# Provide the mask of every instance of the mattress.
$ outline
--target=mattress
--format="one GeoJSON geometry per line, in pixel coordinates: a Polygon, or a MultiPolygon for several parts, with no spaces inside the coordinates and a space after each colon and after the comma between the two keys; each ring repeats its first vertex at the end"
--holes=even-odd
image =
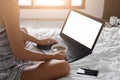
{"type": "MultiPolygon", "coordinates": [[[[108,28],[104,27],[99,37],[94,49],[93,50],[92,54],[89,55],[85,57],[74,62],[70,63],[70,73],[69,75],[59,79],[57,80],[120,80],[120,28],[116,27],[108,28]],[[80,68],[84,68],[89,69],[98,70],[99,72],[97,77],[93,76],[78,74],[75,72],[80,68]]],[[[41,39],[45,37],[50,37],[59,35],[60,31],[60,29],[41,29],[39,30],[29,30],[29,33],[33,36],[37,38],[41,39]]]]}

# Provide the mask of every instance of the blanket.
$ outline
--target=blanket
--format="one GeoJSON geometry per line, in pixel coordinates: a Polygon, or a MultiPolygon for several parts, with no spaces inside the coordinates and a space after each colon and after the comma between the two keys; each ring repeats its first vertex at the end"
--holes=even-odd
{"type": "MultiPolygon", "coordinates": [[[[58,80],[120,80],[120,28],[116,27],[108,28],[104,27],[100,35],[93,51],[92,54],[89,55],[83,58],[71,63],[70,64],[71,69],[70,70],[70,74],[67,76],[60,79],[58,80]],[[97,77],[93,76],[77,74],[76,72],[79,68],[83,68],[97,70],[99,71],[99,73],[97,77]]],[[[39,30],[31,30],[29,31],[31,35],[32,35],[37,38],[41,39],[45,37],[48,37],[55,36],[59,35],[60,31],[60,29],[41,29],[39,30]]]]}

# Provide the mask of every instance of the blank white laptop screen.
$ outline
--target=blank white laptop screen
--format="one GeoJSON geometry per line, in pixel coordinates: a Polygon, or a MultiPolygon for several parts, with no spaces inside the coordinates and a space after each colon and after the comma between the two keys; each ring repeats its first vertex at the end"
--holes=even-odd
{"type": "Polygon", "coordinates": [[[88,17],[76,12],[72,11],[70,13],[70,15],[69,15],[63,30],[62,33],[63,33],[68,36],[80,43],[87,47],[91,49],[99,32],[101,28],[102,24],[102,23],[99,22],[88,17]]]}

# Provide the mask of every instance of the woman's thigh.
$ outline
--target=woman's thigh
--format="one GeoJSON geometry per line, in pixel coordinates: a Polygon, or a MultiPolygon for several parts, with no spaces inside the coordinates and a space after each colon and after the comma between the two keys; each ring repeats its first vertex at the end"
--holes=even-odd
{"type": "Polygon", "coordinates": [[[21,76],[21,80],[54,80],[58,78],[62,77],[69,74],[70,66],[69,68],[69,63],[63,60],[50,60],[45,62],[44,62],[31,66],[27,67],[23,72],[21,76]]]}

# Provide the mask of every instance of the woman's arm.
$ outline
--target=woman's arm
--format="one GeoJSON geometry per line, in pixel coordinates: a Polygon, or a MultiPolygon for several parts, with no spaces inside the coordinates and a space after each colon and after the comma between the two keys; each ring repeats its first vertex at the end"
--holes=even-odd
{"type": "Polygon", "coordinates": [[[23,27],[21,30],[24,42],[25,41],[30,41],[40,45],[51,45],[55,43],[57,43],[57,41],[51,38],[40,39],[42,40],[37,39],[34,37],[28,34],[24,29],[23,27]]]}
{"type": "MultiPolygon", "coordinates": [[[[25,50],[23,39],[20,28],[19,25],[20,27],[19,18],[19,8],[17,3],[16,0],[1,0],[1,4],[0,4],[3,9],[0,9],[2,11],[0,11],[2,15],[2,17],[6,30],[8,38],[13,54],[14,56],[15,54],[15,57],[26,60],[39,61],[43,61],[51,59],[63,59],[64,57],[64,55],[62,54],[57,54],[59,55],[55,54],[56,55],[52,54],[48,55],[47,54],[43,54],[40,52],[36,52],[30,51],[26,49],[25,50]]],[[[65,53],[63,52],[58,52],[61,53],[65,53]]]]}
{"type": "Polygon", "coordinates": [[[23,41],[26,41],[24,42],[28,41],[33,42],[37,44],[41,41],[32,36],[28,34],[27,30],[25,29],[27,28],[21,28],[22,38],[23,36],[23,41]]]}

